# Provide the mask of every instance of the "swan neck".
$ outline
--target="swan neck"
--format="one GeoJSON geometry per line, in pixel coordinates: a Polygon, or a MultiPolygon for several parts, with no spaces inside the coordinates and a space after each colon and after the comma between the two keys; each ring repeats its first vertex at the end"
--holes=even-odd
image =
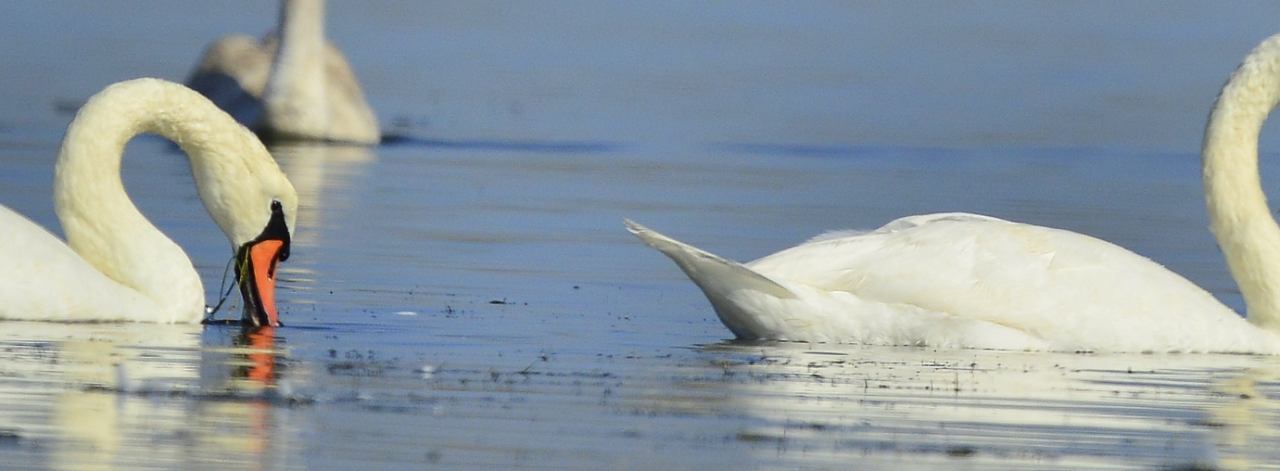
{"type": "Polygon", "coordinates": [[[1280,34],[1261,43],[1231,76],[1211,111],[1202,149],[1202,175],[1211,229],[1246,302],[1248,320],[1257,325],[1280,333],[1280,228],[1272,216],[1261,184],[1258,166],[1258,137],[1268,115],[1280,100],[1280,34]]]}
{"type": "Polygon", "coordinates": [[[68,127],[55,168],[54,197],[55,208],[69,246],[105,275],[156,301],[162,312],[185,317],[173,321],[197,321],[203,316],[204,294],[200,279],[185,252],[150,223],[129,199],[121,180],[120,170],[125,146],[133,137],[145,133],[158,134],[178,144],[188,156],[196,185],[206,208],[235,245],[237,237],[247,240],[253,235],[235,235],[227,228],[240,226],[265,227],[265,216],[245,224],[236,224],[233,198],[244,198],[244,192],[231,191],[238,182],[250,182],[255,178],[247,158],[267,153],[253,135],[198,94],[179,85],[155,79],[140,79],[113,85],[91,98],[68,127]]]}
{"type": "Polygon", "coordinates": [[[281,45],[280,50],[276,57],[276,63],[291,66],[305,62],[308,65],[323,65],[318,61],[303,61],[308,57],[319,57],[323,51],[325,40],[324,22],[325,4],[323,0],[282,0],[278,23],[281,45]]]}
{"type": "Polygon", "coordinates": [[[280,43],[264,93],[265,129],[284,138],[303,138],[322,134],[327,127],[325,58],[326,52],[324,25],[324,0],[282,0],[279,21],[280,43]]]}

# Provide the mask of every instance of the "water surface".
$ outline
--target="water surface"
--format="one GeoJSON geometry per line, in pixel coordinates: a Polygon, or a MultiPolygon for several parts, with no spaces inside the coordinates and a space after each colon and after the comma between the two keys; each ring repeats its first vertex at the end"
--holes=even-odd
{"type": "MultiPolygon", "coordinates": [[[[1269,358],[1229,355],[1085,355],[733,342],[697,289],[664,257],[633,240],[620,226],[625,216],[735,260],[752,260],[829,229],[872,228],[910,213],[968,211],[1073,230],[1116,242],[1180,272],[1238,310],[1243,305],[1207,231],[1198,178],[1197,139],[1217,87],[1248,48],[1273,30],[1271,6],[1236,4],[1236,13],[1194,3],[1085,4],[1077,8],[990,4],[685,4],[373,4],[333,1],[330,34],[347,51],[384,123],[411,138],[372,149],[298,144],[271,149],[302,197],[293,255],[281,269],[280,302],[285,328],[250,333],[233,326],[0,323],[0,467],[11,469],[1068,469],[1260,468],[1276,461],[1280,362],[1269,358]]],[[[0,102],[0,201],[58,232],[49,195],[53,161],[69,109],[111,81],[145,75],[181,79],[203,45],[221,32],[265,30],[275,7],[256,1],[201,4],[68,2],[3,6],[0,48],[9,63],[0,102]]],[[[123,170],[130,193],[145,213],[189,252],[214,301],[230,251],[223,235],[202,212],[181,153],[159,138],[131,142],[123,170]]]]}

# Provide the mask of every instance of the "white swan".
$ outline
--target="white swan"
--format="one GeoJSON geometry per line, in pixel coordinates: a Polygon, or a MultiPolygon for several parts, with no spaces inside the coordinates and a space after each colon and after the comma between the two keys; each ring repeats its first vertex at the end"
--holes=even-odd
{"type": "Polygon", "coordinates": [[[898,345],[1028,350],[1142,352],[1230,352],[1280,354],[1280,229],[1270,214],[1260,183],[1257,165],[1257,139],[1264,120],[1280,99],[1280,34],[1256,46],[1225,85],[1209,117],[1203,148],[1203,175],[1211,228],[1247,303],[1247,321],[1189,281],[1154,262],[1108,242],[1072,232],[961,213],[914,216],[896,220],[870,233],[832,233],[744,265],[726,260],[627,221],[628,229],[650,246],[669,256],[705,293],[723,323],[740,338],[898,345]]]}
{"type": "Polygon", "coordinates": [[[156,133],[176,142],[188,155],[197,189],[207,211],[228,237],[236,256],[236,267],[247,320],[259,325],[279,325],[273,294],[276,264],[287,257],[298,203],[294,189],[258,139],[204,97],[180,85],[156,79],[139,79],[111,85],[87,101],[69,126],[56,164],[54,190],[55,208],[68,243],[64,243],[28,219],[0,205],[0,313],[0,319],[52,321],[130,321],[168,323],[194,323],[202,321],[205,307],[202,281],[183,250],[152,225],[133,204],[126,193],[119,173],[125,143],[140,133],[156,133]]]}
{"type": "Polygon", "coordinates": [[[375,145],[381,140],[377,118],[366,102],[360,87],[341,51],[324,37],[324,0],[282,0],[277,31],[271,33],[261,42],[240,34],[227,35],[211,44],[186,83],[266,138],[286,140],[321,140],[375,145]]]}

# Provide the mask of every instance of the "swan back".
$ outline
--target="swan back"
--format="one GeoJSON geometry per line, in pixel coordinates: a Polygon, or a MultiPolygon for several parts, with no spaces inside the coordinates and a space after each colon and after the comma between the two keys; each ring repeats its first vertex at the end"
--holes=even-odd
{"type": "MultiPolygon", "coordinates": [[[[1011,222],[983,216],[951,213],[909,217],[895,221],[871,233],[803,244],[745,264],[750,269],[776,280],[812,287],[827,293],[845,293],[873,306],[911,306],[929,312],[947,313],[967,322],[978,321],[1011,328],[1047,342],[1042,348],[1056,350],[1143,351],[1208,351],[1212,350],[1273,351],[1276,337],[1259,336],[1205,290],[1148,259],[1103,240],[1064,230],[1011,222]],[[1247,329],[1228,329],[1234,321],[1247,329]]],[[[996,347],[984,338],[973,338],[965,346],[996,347]]]]}
{"type": "Polygon", "coordinates": [[[288,227],[293,227],[297,203],[296,195],[290,183],[255,136],[199,94],[179,85],[156,79],[139,79],[111,85],[85,103],[67,130],[56,166],[54,191],[55,207],[70,247],[103,274],[156,300],[163,310],[183,311],[203,310],[204,293],[199,278],[183,250],[156,229],[135,207],[126,193],[120,177],[120,165],[125,144],[138,134],[156,133],[177,143],[188,156],[198,192],[207,210],[231,242],[233,250],[258,236],[271,218],[271,202],[280,201],[288,227]]]}
{"type": "Polygon", "coordinates": [[[1225,84],[1212,110],[1206,129],[1202,151],[1203,165],[1203,181],[1211,228],[1246,302],[1248,319],[1256,325],[1280,332],[1280,262],[1280,229],[1271,215],[1261,184],[1258,168],[1258,139],[1263,123],[1280,100],[1280,34],[1265,40],[1250,53],[1225,84]]]}

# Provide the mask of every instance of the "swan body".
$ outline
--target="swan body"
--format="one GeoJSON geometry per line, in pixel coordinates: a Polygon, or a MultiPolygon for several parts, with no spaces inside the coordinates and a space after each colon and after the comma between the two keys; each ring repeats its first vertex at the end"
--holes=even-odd
{"type": "Polygon", "coordinates": [[[1203,149],[1203,174],[1211,227],[1246,301],[1249,315],[1244,319],[1198,286],[1152,261],[1113,244],[1078,233],[959,212],[906,217],[867,233],[836,232],[746,264],[729,261],[626,220],[626,226],[643,242],[667,255],[702,289],[722,322],[739,338],[800,341],[1021,350],[1133,352],[1222,352],[1280,354],[1280,228],[1271,216],[1261,189],[1257,166],[1257,139],[1262,123],[1280,99],[1280,38],[1277,34],[1257,46],[1227,82],[1209,118],[1203,149]]]}
{"type": "Polygon", "coordinates": [[[237,270],[247,315],[256,323],[278,323],[274,300],[274,265],[286,257],[297,204],[295,190],[256,137],[199,94],[179,85],[156,79],[139,79],[111,85],[85,103],[68,129],[55,167],[54,206],[67,239],[66,243],[23,216],[0,205],[0,260],[0,319],[55,321],[130,321],[164,323],[199,323],[205,315],[204,292],[200,278],[183,250],[152,225],[129,200],[119,174],[124,145],[137,134],[156,133],[174,141],[187,153],[201,201],[237,251],[237,270]]]}
{"type": "Polygon", "coordinates": [[[228,35],[212,43],[187,81],[187,85],[206,96],[242,123],[268,138],[284,140],[316,140],[375,145],[381,140],[377,118],[365,100],[359,84],[342,52],[324,37],[324,0],[282,0],[278,28],[261,41],[241,34],[228,35]]]}

